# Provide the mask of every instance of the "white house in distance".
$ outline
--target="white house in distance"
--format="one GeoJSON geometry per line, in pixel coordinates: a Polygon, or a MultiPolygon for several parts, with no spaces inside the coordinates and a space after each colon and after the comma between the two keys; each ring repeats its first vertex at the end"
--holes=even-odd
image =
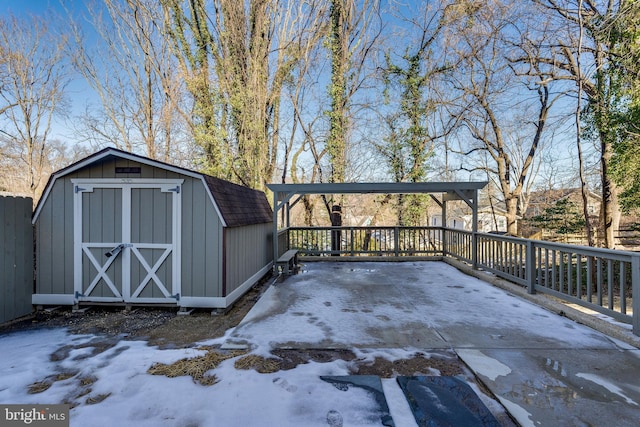
{"type": "MultiPolygon", "coordinates": [[[[506,233],[507,227],[506,211],[500,207],[487,205],[478,208],[478,232],[489,233],[506,233]]],[[[448,214],[446,227],[472,231],[472,216],[471,212],[463,212],[458,209],[451,209],[448,214]]],[[[440,215],[431,215],[431,226],[442,227],[442,219],[440,215]]]]}

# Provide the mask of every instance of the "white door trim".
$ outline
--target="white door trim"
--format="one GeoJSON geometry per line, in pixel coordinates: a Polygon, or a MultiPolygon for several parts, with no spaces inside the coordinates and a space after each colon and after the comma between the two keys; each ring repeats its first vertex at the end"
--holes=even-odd
{"type": "MultiPolygon", "coordinates": [[[[179,300],[181,289],[181,193],[182,179],[155,179],[133,178],[113,179],[105,178],[84,178],[80,179],[71,179],[74,189],[74,233],[74,303],[83,298],[82,273],[83,252],[99,273],[88,288],[92,290],[102,277],[114,294],[114,297],[89,297],[84,300],[103,300],[133,302],[143,302],[150,299],[156,302],[163,302],[162,298],[145,299],[137,298],[149,281],[153,281],[165,296],[171,300],[179,300]],[[162,262],[172,253],[172,285],[171,294],[155,274],[162,263],[157,261],[152,267],[145,261],[143,256],[136,250],[136,257],[147,273],[145,279],[132,291],[132,287],[130,274],[133,249],[131,239],[131,189],[146,188],[158,189],[162,192],[172,192],[172,244],[159,245],[166,250],[161,258],[162,262]],[[107,260],[103,266],[93,257],[82,242],[82,193],[92,192],[96,188],[107,188],[120,189],[122,194],[122,231],[121,242],[100,242],[92,243],[93,247],[100,247],[111,248],[119,244],[125,245],[122,251],[122,296],[108,277],[104,274],[115,258],[107,260]]],[[[146,245],[152,248],[156,244],[146,245]]]]}

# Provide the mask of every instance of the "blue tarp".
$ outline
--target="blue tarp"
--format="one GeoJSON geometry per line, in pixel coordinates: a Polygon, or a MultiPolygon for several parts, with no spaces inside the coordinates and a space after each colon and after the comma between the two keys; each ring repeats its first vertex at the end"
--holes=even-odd
{"type": "Polygon", "coordinates": [[[499,427],[502,426],[467,383],[455,377],[439,376],[421,376],[405,377],[397,377],[398,383],[406,397],[419,427],[453,427],[468,426],[499,427]]]}
{"type": "Polygon", "coordinates": [[[373,394],[378,406],[380,413],[381,421],[384,426],[391,427],[396,427],[390,414],[389,408],[385,397],[380,378],[374,375],[353,375],[351,376],[320,376],[321,379],[332,384],[338,389],[346,391],[350,386],[362,388],[373,394]]]}

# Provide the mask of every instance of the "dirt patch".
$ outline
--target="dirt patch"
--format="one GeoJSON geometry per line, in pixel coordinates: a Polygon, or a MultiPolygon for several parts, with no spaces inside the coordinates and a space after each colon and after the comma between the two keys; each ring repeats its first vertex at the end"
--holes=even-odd
{"type": "Polygon", "coordinates": [[[213,385],[218,382],[217,376],[206,373],[215,368],[225,360],[236,357],[245,353],[244,351],[221,352],[211,347],[199,347],[198,350],[207,350],[204,355],[191,358],[185,358],[171,364],[156,363],[149,368],[147,372],[153,375],[163,375],[172,378],[180,376],[191,376],[194,381],[202,385],[208,386],[213,385]]]}
{"type": "MultiPolygon", "coordinates": [[[[190,347],[200,341],[222,337],[228,329],[236,326],[248,312],[268,286],[271,278],[266,276],[262,281],[253,287],[228,310],[218,314],[212,314],[211,310],[194,310],[190,315],[179,315],[177,308],[134,307],[133,309],[125,309],[118,307],[90,306],[84,312],[74,312],[69,308],[37,311],[34,315],[9,324],[0,325],[0,334],[23,330],[41,328],[66,327],[73,334],[95,334],[100,336],[117,338],[113,345],[120,339],[145,340],[148,344],[162,348],[181,348],[190,347]]],[[[61,354],[53,357],[63,357],[66,349],[60,349],[61,354]]],[[[104,346],[110,345],[105,341],[104,346]]]]}
{"type": "Polygon", "coordinates": [[[348,362],[350,373],[354,375],[376,375],[382,378],[393,378],[399,376],[428,375],[442,375],[453,376],[470,373],[452,352],[426,356],[422,353],[416,353],[413,357],[391,361],[377,356],[373,361],[360,359],[350,350],[327,350],[319,349],[307,350],[275,349],[271,351],[273,357],[266,358],[254,355],[248,355],[236,361],[234,366],[238,369],[253,369],[261,373],[268,373],[294,369],[299,365],[311,362],[324,363],[340,360],[348,362]]]}
{"type": "Polygon", "coordinates": [[[311,362],[320,363],[327,363],[339,360],[347,361],[350,373],[354,375],[374,375],[384,378],[393,378],[399,376],[430,375],[463,376],[471,376],[471,374],[453,352],[448,352],[426,355],[422,353],[418,353],[408,358],[391,361],[377,356],[373,361],[359,358],[350,350],[298,349],[275,349],[270,352],[272,356],[268,357],[252,354],[247,355],[245,351],[225,351],[215,347],[209,346],[197,348],[208,352],[204,355],[191,358],[182,359],[169,365],[163,364],[155,364],[148,371],[149,373],[171,377],[186,375],[191,376],[195,381],[205,385],[212,385],[216,382],[206,377],[206,372],[214,368],[224,360],[235,358],[234,365],[235,369],[254,370],[260,373],[272,373],[294,369],[299,365],[311,362]]]}
{"type": "Polygon", "coordinates": [[[298,350],[284,349],[275,349],[270,352],[274,356],[266,358],[258,355],[248,355],[236,361],[234,365],[236,369],[242,369],[246,370],[253,369],[260,373],[271,373],[283,370],[289,370],[294,369],[299,365],[308,363],[311,361],[318,363],[326,363],[338,360],[352,361],[356,358],[355,354],[349,350],[344,350],[302,349],[298,350]]]}
{"type": "Polygon", "coordinates": [[[399,376],[432,375],[455,376],[469,373],[459,359],[453,354],[449,355],[445,354],[431,355],[427,356],[421,353],[416,353],[413,357],[405,359],[399,359],[392,362],[383,358],[377,357],[372,361],[355,364],[352,369],[352,373],[356,375],[376,375],[382,378],[391,378],[399,376]]]}
{"type": "Polygon", "coordinates": [[[50,388],[53,383],[53,381],[38,381],[28,386],[28,393],[31,394],[35,394],[43,392],[50,388]]]}
{"type": "Polygon", "coordinates": [[[356,359],[355,354],[349,350],[334,350],[314,349],[302,350],[276,349],[271,352],[274,356],[278,357],[283,370],[294,369],[297,365],[307,363],[311,361],[318,363],[326,363],[338,360],[352,361],[356,359]]]}

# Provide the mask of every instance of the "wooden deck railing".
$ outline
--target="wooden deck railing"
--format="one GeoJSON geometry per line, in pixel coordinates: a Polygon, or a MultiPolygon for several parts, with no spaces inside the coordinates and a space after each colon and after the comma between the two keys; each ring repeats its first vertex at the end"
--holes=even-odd
{"type": "Polygon", "coordinates": [[[332,256],[336,255],[351,256],[427,256],[432,255],[440,256],[442,252],[442,235],[443,229],[438,227],[292,227],[287,229],[288,237],[288,247],[298,249],[302,255],[313,256],[332,256]]]}
{"type": "Polygon", "coordinates": [[[301,256],[326,257],[332,256],[405,258],[410,257],[450,257],[487,271],[505,279],[527,288],[530,293],[541,292],[585,307],[631,325],[634,334],[640,335],[640,253],[604,249],[532,240],[439,227],[411,227],[390,226],[386,227],[292,227],[281,230],[278,237],[280,250],[298,249],[301,256]]]}

